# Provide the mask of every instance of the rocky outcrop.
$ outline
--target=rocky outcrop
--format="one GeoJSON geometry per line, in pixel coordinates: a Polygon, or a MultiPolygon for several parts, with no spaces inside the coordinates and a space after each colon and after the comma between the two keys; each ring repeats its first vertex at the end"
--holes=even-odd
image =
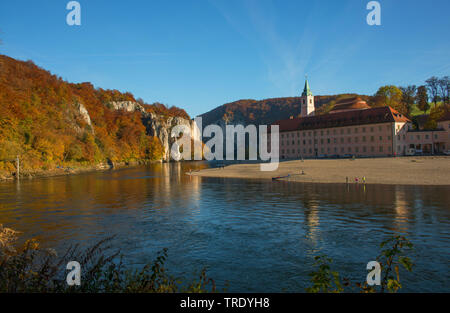
{"type": "Polygon", "coordinates": [[[84,105],[82,103],[78,103],[76,104],[78,108],[78,112],[86,123],[90,126],[92,127],[92,124],[89,113],[88,112],[84,105]]]}
{"type": "Polygon", "coordinates": [[[146,111],[145,108],[136,102],[130,101],[119,101],[117,102],[110,102],[107,106],[113,110],[123,110],[127,112],[133,112],[137,111],[142,113],[142,120],[146,128],[149,135],[157,137],[161,142],[164,149],[164,161],[170,161],[170,148],[175,139],[170,136],[173,127],[177,125],[185,125],[191,129],[191,135],[195,141],[201,141],[200,131],[193,119],[189,120],[179,117],[170,117],[159,115],[146,111]]]}
{"type": "Polygon", "coordinates": [[[130,101],[112,101],[107,105],[110,109],[115,110],[123,110],[127,112],[133,112],[138,111],[144,114],[146,114],[147,113],[144,108],[143,106],[136,102],[130,101]]]}

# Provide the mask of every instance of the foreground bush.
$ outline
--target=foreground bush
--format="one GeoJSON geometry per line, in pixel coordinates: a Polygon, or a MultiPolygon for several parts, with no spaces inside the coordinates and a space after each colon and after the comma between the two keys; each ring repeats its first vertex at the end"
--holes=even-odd
{"type": "Polygon", "coordinates": [[[204,268],[200,273],[197,279],[185,283],[169,274],[164,266],[167,256],[167,248],[161,251],[153,262],[146,265],[139,269],[127,269],[122,262],[122,258],[118,252],[111,253],[110,238],[105,239],[88,249],[82,250],[77,246],[70,247],[63,256],[58,256],[54,250],[41,248],[36,240],[29,240],[20,248],[14,247],[17,241],[18,233],[0,225],[0,292],[18,293],[27,292],[52,293],[56,292],[111,293],[144,292],[148,293],[201,292],[216,292],[214,280],[208,278],[204,268]],[[66,279],[67,271],[65,267],[71,260],[76,260],[80,263],[82,271],[81,286],[68,286],[66,279]]]}
{"type": "Polygon", "coordinates": [[[401,268],[407,271],[411,272],[413,268],[413,262],[406,254],[412,250],[413,245],[406,237],[399,235],[394,235],[383,241],[380,245],[381,252],[376,260],[380,265],[381,269],[380,282],[380,286],[369,286],[367,282],[359,283],[353,283],[347,278],[340,279],[340,274],[336,271],[331,270],[332,259],[324,255],[316,256],[314,265],[318,268],[309,274],[311,278],[312,285],[305,290],[311,293],[330,293],[353,292],[373,293],[378,292],[382,293],[386,291],[393,293],[399,291],[402,287],[400,280],[400,272],[401,268]]]}

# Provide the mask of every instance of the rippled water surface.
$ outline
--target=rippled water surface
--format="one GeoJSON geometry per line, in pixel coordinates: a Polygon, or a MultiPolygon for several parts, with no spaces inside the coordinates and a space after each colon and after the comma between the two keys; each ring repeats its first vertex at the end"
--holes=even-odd
{"type": "Polygon", "coordinates": [[[128,265],[139,265],[153,260],[157,252],[166,246],[169,250],[168,268],[174,274],[186,277],[206,266],[211,277],[223,288],[228,282],[228,291],[250,291],[269,292],[292,291],[303,292],[308,285],[308,277],[315,255],[326,254],[334,260],[334,265],[341,275],[359,281],[365,281],[367,262],[376,259],[380,242],[393,232],[406,234],[416,246],[412,256],[416,264],[415,270],[402,277],[404,291],[430,292],[450,291],[448,270],[450,255],[450,187],[362,185],[328,184],[316,184],[190,177],[184,174],[189,168],[207,166],[203,163],[163,164],[106,172],[101,172],[70,176],[0,183],[0,223],[23,232],[26,238],[37,237],[47,246],[63,249],[73,243],[89,245],[106,236],[115,235],[114,246],[121,249],[128,265]]]}

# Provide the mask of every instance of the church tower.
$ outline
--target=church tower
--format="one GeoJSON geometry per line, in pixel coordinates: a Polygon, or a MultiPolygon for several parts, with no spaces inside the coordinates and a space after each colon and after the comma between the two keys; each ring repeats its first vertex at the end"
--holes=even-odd
{"type": "Polygon", "coordinates": [[[301,98],[301,116],[304,117],[309,116],[313,116],[314,114],[315,109],[314,102],[314,97],[310,89],[309,84],[307,78],[305,80],[305,84],[303,92],[301,98]]]}

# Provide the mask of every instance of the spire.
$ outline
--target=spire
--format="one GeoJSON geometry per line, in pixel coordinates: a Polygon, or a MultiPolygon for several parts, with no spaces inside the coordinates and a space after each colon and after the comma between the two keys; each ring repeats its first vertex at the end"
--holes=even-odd
{"type": "Polygon", "coordinates": [[[305,75],[305,84],[304,89],[302,95],[303,96],[312,96],[312,92],[311,92],[307,78],[307,75],[305,75]]]}

